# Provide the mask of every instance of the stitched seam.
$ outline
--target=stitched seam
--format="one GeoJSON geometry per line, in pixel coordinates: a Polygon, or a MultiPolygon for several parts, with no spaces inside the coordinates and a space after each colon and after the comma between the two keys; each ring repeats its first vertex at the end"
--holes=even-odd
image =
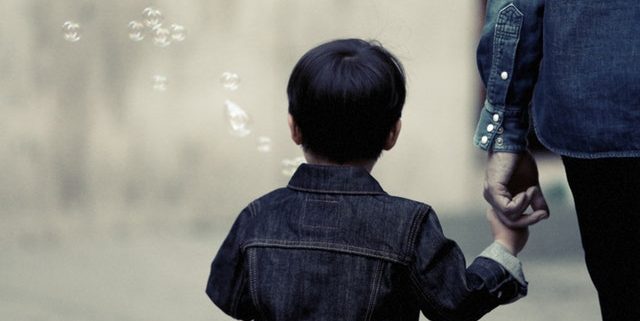
{"type": "MultiPolygon", "coordinates": [[[[498,69],[497,66],[497,62],[501,60],[502,54],[502,48],[498,45],[502,42],[497,33],[497,27],[494,30],[494,36],[492,52],[493,56],[492,61],[492,65],[490,69],[491,74],[488,81],[488,84],[494,84],[489,88],[487,88],[491,95],[488,95],[487,99],[492,100],[496,93],[497,89],[495,87],[496,78],[495,73],[496,75],[498,69]]],[[[500,103],[498,102],[491,102],[494,103],[500,103]]]]}
{"type": "Polygon", "coordinates": [[[249,259],[250,281],[250,291],[254,305],[256,309],[261,316],[263,320],[267,320],[264,313],[261,308],[258,298],[256,279],[256,272],[255,268],[256,260],[256,251],[249,251],[249,259]]]}
{"type": "Polygon", "coordinates": [[[502,37],[503,35],[512,36],[518,36],[520,30],[520,26],[514,26],[506,24],[516,19],[521,17],[525,15],[516,7],[514,3],[511,3],[499,11],[497,20],[496,24],[503,24],[503,28],[499,30],[499,37],[502,37]]]}
{"type": "MultiPolygon", "coordinates": [[[[522,19],[523,15],[512,2],[500,11],[496,20],[494,32],[492,65],[490,70],[491,74],[489,78],[488,84],[491,85],[488,89],[490,93],[489,100],[497,99],[498,101],[491,102],[497,104],[505,104],[512,77],[506,80],[506,84],[501,83],[497,78],[498,70],[498,66],[503,59],[504,48],[506,40],[515,39],[512,55],[508,72],[512,73],[514,68],[515,58],[519,41],[520,40],[519,33],[522,26],[522,19]],[[501,97],[496,96],[500,93],[501,97]]],[[[510,50],[510,47],[505,48],[510,50]]]]}
{"type": "Polygon", "coordinates": [[[415,246],[415,241],[417,237],[418,232],[420,223],[422,223],[423,220],[426,215],[425,212],[428,213],[429,208],[431,207],[427,206],[425,211],[422,211],[420,207],[418,210],[419,210],[418,214],[414,217],[414,220],[410,228],[408,243],[407,256],[408,258],[412,256],[415,246]]]}
{"type": "Polygon", "coordinates": [[[241,250],[254,244],[279,245],[293,245],[321,247],[330,250],[343,250],[351,250],[360,251],[368,253],[373,253],[379,255],[386,255],[393,259],[401,257],[395,253],[367,248],[355,246],[329,242],[300,241],[295,241],[275,239],[264,239],[251,239],[247,240],[241,244],[240,248],[241,250]]]}
{"type": "Polygon", "coordinates": [[[517,115],[522,113],[524,109],[529,109],[529,104],[518,105],[514,104],[501,104],[495,103],[485,100],[483,107],[485,109],[490,113],[501,112],[505,113],[507,115],[513,115],[517,116],[517,115]]]}
{"type": "Polygon", "coordinates": [[[493,146],[493,151],[522,151],[527,150],[527,147],[525,146],[518,146],[516,145],[512,146],[504,144],[503,145],[502,147],[498,146],[493,146]]]}
{"type": "Polygon", "coordinates": [[[250,217],[255,217],[257,212],[255,201],[249,204],[248,208],[250,215],[250,217]]]}
{"type": "Polygon", "coordinates": [[[343,194],[366,195],[386,195],[387,193],[383,191],[352,191],[330,190],[324,190],[316,189],[304,188],[293,186],[289,184],[287,187],[291,189],[306,192],[320,193],[329,194],[343,194]]]}
{"type": "Polygon", "coordinates": [[[240,300],[242,296],[242,292],[246,284],[246,278],[243,273],[241,276],[240,285],[238,289],[236,289],[236,290],[233,301],[232,300],[231,310],[234,315],[237,315],[237,308],[239,304],[240,300]]]}
{"type": "Polygon", "coordinates": [[[640,157],[640,150],[607,151],[593,152],[575,151],[577,150],[572,151],[565,148],[560,148],[555,146],[548,141],[546,137],[543,136],[538,127],[536,123],[536,110],[537,109],[533,108],[533,128],[537,137],[542,144],[544,146],[551,151],[559,155],[577,158],[586,159],[594,159],[604,157],[640,157]]]}
{"type": "Polygon", "coordinates": [[[443,318],[447,319],[449,318],[445,317],[447,315],[440,307],[432,297],[426,293],[424,291],[420,285],[420,282],[419,282],[415,273],[414,269],[410,269],[410,278],[414,284],[414,286],[418,289],[418,293],[422,296],[425,301],[429,302],[432,307],[436,310],[436,312],[440,314],[443,318]]]}
{"type": "Polygon", "coordinates": [[[351,247],[344,249],[333,247],[321,246],[324,245],[332,245],[332,243],[320,243],[292,242],[272,240],[262,240],[258,241],[249,241],[241,246],[241,250],[244,251],[251,247],[267,247],[284,248],[303,249],[322,250],[341,253],[346,253],[381,259],[404,265],[408,263],[396,255],[391,253],[370,250],[365,248],[351,247]]]}
{"type": "Polygon", "coordinates": [[[370,321],[373,315],[374,307],[375,309],[375,304],[379,290],[381,282],[382,274],[382,270],[384,262],[380,261],[376,268],[376,271],[373,278],[371,286],[371,292],[368,309],[365,315],[364,321],[370,321]]]}
{"type": "Polygon", "coordinates": [[[341,201],[335,200],[325,199],[321,199],[309,198],[305,201],[308,203],[315,202],[324,203],[328,203],[337,204],[341,203],[341,201]]]}
{"type": "Polygon", "coordinates": [[[454,321],[461,321],[476,320],[471,316],[467,316],[462,319],[455,318],[451,318],[449,313],[445,312],[436,302],[431,296],[424,292],[422,288],[419,286],[420,284],[415,275],[413,269],[410,273],[410,277],[413,282],[418,289],[418,291],[426,301],[428,301],[437,313],[439,313],[441,317],[445,320],[454,321]]]}

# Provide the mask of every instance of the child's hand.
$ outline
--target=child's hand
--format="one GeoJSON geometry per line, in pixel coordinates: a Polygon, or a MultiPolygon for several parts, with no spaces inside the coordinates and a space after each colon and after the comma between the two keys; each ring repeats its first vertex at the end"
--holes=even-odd
{"type": "Polygon", "coordinates": [[[515,256],[523,249],[528,239],[529,233],[528,227],[518,228],[510,228],[505,225],[498,219],[497,214],[493,208],[487,208],[486,216],[490,224],[494,238],[494,240],[507,249],[512,254],[515,256]]]}

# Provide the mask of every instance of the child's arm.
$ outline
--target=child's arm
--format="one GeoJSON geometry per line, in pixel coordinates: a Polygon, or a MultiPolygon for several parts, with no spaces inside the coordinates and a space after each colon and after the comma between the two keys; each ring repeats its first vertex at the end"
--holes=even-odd
{"type": "Polygon", "coordinates": [[[528,227],[520,228],[509,228],[497,217],[497,213],[493,208],[489,208],[486,213],[486,217],[490,223],[491,228],[495,241],[505,248],[511,255],[516,256],[523,249],[528,239],[529,233],[528,227]]]}
{"type": "Polygon", "coordinates": [[[219,307],[222,311],[234,318],[245,320],[255,319],[257,317],[252,304],[248,289],[248,285],[245,264],[241,251],[241,244],[246,238],[247,230],[251,216],[250,206],[241,212],[235,222],[212,263],[210,275],[207,283],[206,292],[215,305],[219,307]]]}
{"type": "Polygon", "coordinates": [[[420,307],[426,317],[433,321],[454,320],[477,320],[499,305],[512,302],[525,295],[527,291],[527,284],[522,273],[520,261],[496,242],[491,245],[467,268],[464,256],[457,244],[444,236],[437,217],[433,210],[429,210],[419,229],[415,245],[415,262],[409,265],[410,280],[419,297],[420,307]]]}

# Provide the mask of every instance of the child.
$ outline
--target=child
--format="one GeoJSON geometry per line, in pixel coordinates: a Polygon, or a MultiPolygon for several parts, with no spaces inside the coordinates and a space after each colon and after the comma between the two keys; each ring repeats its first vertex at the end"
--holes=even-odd
{"type": "Polygon", "coordinates": [[[500,304],[511,302],[526,294],[527,284],[522,273],[520,261],[515,256],[527,242],[528,230],[511,230],[502,225],[490,210],[487,214],[496,240],[466,269],[463,255],[455,242],[445,239],[434,210],[426,204],[388,195],[369,173],[383,150],[390,150],[396,142],[401,126],[400,119],[405,97],[405,76],[400,62],[379,44],[356,39],[334,40],[314,48],[303,56],[293,70],[287,89],[289,101],[289,124],[292,140],[303,148],[307,163],[299,167],[286,188],[278,189],[252,202],[241,212],[213,262],[206,292],[217,306],[232,317],[245,320],[418,320],[420,310],[431,320],[476,320],[500,304]]]}

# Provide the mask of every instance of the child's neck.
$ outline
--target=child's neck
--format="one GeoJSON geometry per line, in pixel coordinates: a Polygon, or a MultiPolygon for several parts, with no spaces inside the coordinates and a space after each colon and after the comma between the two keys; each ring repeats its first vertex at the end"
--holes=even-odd
{"type": "Polygon", "coordinates": [[[376,163],[376,160],[351,161],[344,163],[337,163],[327,159],[327,158],[315,155],[315,154],[305,151],[304,156],[307,162],[307,163],[317,165],[322,165],[345,166],[354,166],[364,168],[367,172],[371,172],[373,168],[376,163]]]}

